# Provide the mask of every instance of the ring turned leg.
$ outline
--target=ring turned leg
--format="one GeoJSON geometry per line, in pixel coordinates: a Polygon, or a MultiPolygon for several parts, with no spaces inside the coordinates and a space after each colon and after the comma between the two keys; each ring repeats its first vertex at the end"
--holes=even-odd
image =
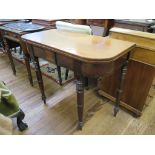
{"type": "Polygon", "coordinates": [[[20,131],[23,131],[28,128],[28,125],[27,124],[23,122],[23,120],[25,116],[24,112],[20,109],[20,111],[17,116],[17,125],[20,131]]]}
{"type": "Polygon", "coordinates": [[[40,68],[39,62],[37,57],[34,57],[33,63],[34,63],[36,75],[37,77],[37,79],[39,86],[42,96],[42,100],[44,101],[44,104],[46,104],[46,97],[44,92],[44,88],[42,76],[40,68]]]}
{"type": "Polygon", "coordinates": [[[83,115],[84,101],[84,85],[83,80],[84,79],[81,78],[77,79],[76,85],[77,97],[77,104],[78,118],[78,129],[82,130],[83,122],[83,115]]]}
{"type": "Polygon", "coordinates": [[[130,53],[128,53],[127,58],[124,64],[123,64],[121,68],[121,72],[119,73],[121,73],[120,77],[120,81],[119,86],[116,93],[116,102],[114,108],[114,114],[115,118],[118,112],[119,112],[119,108],[121,96],[122,95],[124,82],[126,73],[127,73],[127,69],[129,61],[130,53]]]}
{"type": "Polygon", "coordinates": [[[4,37],[3,42],[4,40],[5,49],[9,58],[11,65],[12,70],[14,75],[16,75],[15,65],[14,64],[11,52],[9,48],[9,46],[6,39],[4,37]]]}

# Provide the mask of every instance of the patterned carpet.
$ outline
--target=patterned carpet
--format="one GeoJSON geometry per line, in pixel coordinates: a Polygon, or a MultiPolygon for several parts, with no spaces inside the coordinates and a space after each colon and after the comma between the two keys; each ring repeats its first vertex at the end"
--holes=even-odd
{"type": "MultiPolygon", "coordinates": [[[[56,65],[49,62],[43,59],[39,59],[39,62],[41,67],[41,71],[43,75],[49,78],[59,84],[58,74],[56,65]]],[[[74,78],[74,73],[71,71],[69,71],[67,80],[65,80],[65,78],[66,68],[62,67],[61,68],[61,73],[62,83],[63,85],[73,80],[74,78]]],[[[12,52],[12,56],[19,62],[24,64],[24,60],[22,52],[21,53],[20,48],[16,48],[16,52],[13,48],[12,52]]],[[[34,66],[32,62],[30,64],[32,69],[34,69],[34,66]]]]}

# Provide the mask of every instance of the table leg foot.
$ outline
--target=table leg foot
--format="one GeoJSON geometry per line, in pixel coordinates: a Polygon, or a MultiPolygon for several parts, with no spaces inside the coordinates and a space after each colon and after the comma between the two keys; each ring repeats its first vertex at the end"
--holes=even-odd
{"type": "Polygon", "coordinates": [[[116,117],[116,116],[119,111],[119,107],[117,106],[115,106],[114,109],[114,117],[116,117]]]}
{"type": "Polygon", "coordinates": [[[23,122],[23,120],[25,116],[24,112],[21,110],[20,111],[17,116],[17,125],[20,131],[23,131],[28,128],[28,125],[27,124],[23,122]]]}
{"type": "Polygon", "coordinates": [[[77,128],[78,130],[82,130],[83,124],[83,122],[78,122],[78,127],[77,128]]]}
{"type": "Polygon", "coordinates": [[[13,70],[13,75],[16,76],[16,72],[14,71],[13,70]]]}
{"type": "Polygon", "coordinates": [[[44,104],[46,104],[46,97],[44,96],[42,96],[42,101],[43,99],[44,104]]]}

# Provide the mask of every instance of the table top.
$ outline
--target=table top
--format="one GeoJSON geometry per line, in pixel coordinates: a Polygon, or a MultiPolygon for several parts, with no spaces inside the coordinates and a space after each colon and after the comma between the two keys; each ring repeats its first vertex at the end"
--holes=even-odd
{"type": "Polygon", "coordinates": [[[40,30],[44,29],[46,27],[37,24],[27,23],[17,22],[19,23],[9,23],[4,25],[4,27],[11,28],[9,29],[14,29],[18,31],[22,31],[27,32],[31,31],[40,30]]]}
{"type": "Polygon", "coordinates": [[[0,26],[1,26],[7,23],[18,21],[17,19],[0,19],[0,26]]]}
{"type": "Polygon", "coordinates": [[[115,22],[118,23],[130,24],[144,26],[150,26],[155,25],[155,20],[149,19],[116,19],[115,22]]]}
{"type": "Polygon", "coordinates": [[[27,23],[21,22],[12,22],[14,23],[9,23],[2,26],[0,26],[0,29],[5,30],[12,32],[19,33],[25,32],[29,32],[42,30],[46,27],[40,25],[31,23],[32,22],[27,23]]]}
{"type": "Polygon", "coordinates": [[[133,48],[135,47],[135,43],[114,39],[107,37],[103,37],[84,34],[73,32],[65,31],[53,29],[51,30],[47,30],[45,31],[28,34],[22,36],[22,40],[28,43],[47,48],[55,51],[56,52],[76,58],[79,58],[80,60],[87,61],[112,61],[123,55],[128,52],[133,48]]]}

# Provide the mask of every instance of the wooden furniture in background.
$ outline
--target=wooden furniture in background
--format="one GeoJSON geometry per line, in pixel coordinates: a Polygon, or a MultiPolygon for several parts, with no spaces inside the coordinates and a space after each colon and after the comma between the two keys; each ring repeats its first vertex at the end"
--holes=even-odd
{"type": "MultiPolygon", "coordinates": [[[[2,26],[8,23],[14,22],[19,20],[15,19],[0,19],[0,26],[2,26]]],[[[0,48],[1,46],[4,50],[4,42],[3,44],[1,33],[0,36],[0,48]]]]}
{"type": "Polygon", "coordinates": [[[114,20],[112,19],[87,19],[86,23],[88,24],[86,25],[92,25],[102,27],[104,27],[104,31],[102,36],[104,36],[104,37],[109,35],[109,29],[113,27],[114,23],[114,20]]]}
{"type": "MultiPolygon", "coordinates": [[[[136,43],[136,47],[131,55],[131,59],[130,60],[126,77],[124,87],[124,92],[122,95],[121,103],[123,107],[124,107],[136,114],[138,116],[140,116],[144,107],[146,103],[147,97],[149,96],[149,92],[155,75],[155,34],[125,29],[119,28],[112,28],[110,31],[110,38],[114,38],[126,41],[132,41],[136,43]]],[[[119,75],[117,68],[111,75],[112,76],[102,77],[98,82],[99,94],[104,96],[114,101],[116,96],[116,91],[118,83],[117,82],[119,75]]]]}
{"type": "Polygon", "coordinates": [[[114,23],[114,20],[112,19],[72,19],[68,21],[72,22],[71,23],[84,25],[97,26],[103,28],[104,28],[104,32],[103,32],[102,36],[107,36],[109,33],[109,29],[113,27],[114,23]]]}
{"type": "MultiPolygon", "coordinates": [[[[45,95],[43,82],[39,64],[38,57],[40,57],[49,61],[54,61],[59,65],[70,69],[74,71],[76,79],[77,101],[78,123],[78,127],[82,130],[83,120],[84,93],[83,77],[96,77],[100,76],[104,74],[110,74],[113,70],[114,66],[118,65],[119,67],[122,66],[122,59],[126,62],[128,61],[130,51],[135,47],[135,44],[130,42],[126,42],[106,37],[93,36],[74,32],[70,32],[58,30],[50,30],[29,34],[22,36],[23,44],[26,44],[29,53],[35,65],[35,69],[40,89],[44,103],[46,103],[46,99],[45,95]]],[[[118,111],[119,103],[120,93],[118,93],[117,100],[115,108],[115,116],[118,111]]],[[[125,75],[125,71],[127,66],[123,64],[122,73],[123,77],[125,75]]],[[[123,82],[123,78],[120,82],[121,86],[123,82]]]]}
{"type": "Polygon", "coordinates": [[[114,27],[124,28],[134,30],[148,32],[152,32],[152,30],[151,26],[154,25],[155,25],[155,20],[143,19],[123,19],[119,20],[115,20],[114,25],[114,27]]]}
{"type": "Polygon", "coordinates": [[[36,24],[34,25],[30,23],[22,23],[18,22],[19,23],[11,23],[13,24],[17,24],[17,27],[12,27],[11,29],[10,25],[4,24],[6,25],[0,26],[0,34],[2,37],[4,45],[4,47],[10,61],[12,70],[14,75],[16,75],[16,71],[11,52],[11,48],[17,48],[15,47],[20,46],[22,49],[24,54],[24,58],[28,74],[29,80],[31,85],[33,85],[33,82],[31,72],[30,66],[29,62],[30,58],[27,51],[26,46],[23,45],[21,41],[21,37],[24,33],[25,34],[33,32],[40,31],[45,29],[45,27],[36,24]],[[27,26],[27,24],[28,24],[29,28],[36,26],[36,29],[30,30],[32,31],[26,30],[27,26]],[[22,26],[26,26],[25,30],[20,30],[19,28],[21,23],[22,26]]]}
{"type": "Polygon", "coordinates": [[[87,25],[87,20],[85,19],[72,19],[68,20],[68,21],[74,24],[87,25]]]}
{"type": "Polygon", "coordinates": [[[55,28],[55,22],[58,21],[66,21],[66,19],[32,19],[32,23],[42,25],[49,28],[55,28]]]}

